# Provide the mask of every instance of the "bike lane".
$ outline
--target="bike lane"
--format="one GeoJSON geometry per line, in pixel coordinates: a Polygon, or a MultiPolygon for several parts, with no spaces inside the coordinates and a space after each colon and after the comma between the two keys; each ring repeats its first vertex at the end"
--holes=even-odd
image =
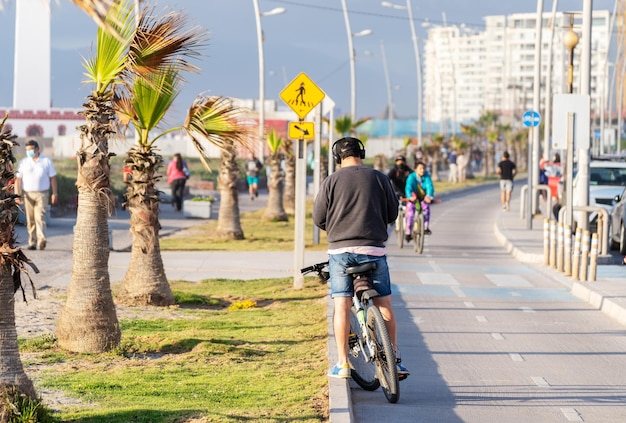
{"type": "Polygon", "coordinates": [[[624,327],[570,293],[570,287],[541,270],[540,265],[520,263],[504,249],[494,233],[494,223],[501,212],[498,189],[486,188],[452,197],[434,207],[431,225],[434,235],[427,237],[424,254],[414,254],[411,244],[399,250],[392,233],[388,246],[388,255],[394,289],[394,305],[398,322],[398,337],[402,360],[413,374],[401,384],[400,403],[389,405],[381,391],[365,392],[352,382],[350,391],[355,422],[388,422],[583,421],[618,421],[626,418],[626,411],[618,406],[625,392],[623,385],[626,343],[623,339],[624,327]]]}

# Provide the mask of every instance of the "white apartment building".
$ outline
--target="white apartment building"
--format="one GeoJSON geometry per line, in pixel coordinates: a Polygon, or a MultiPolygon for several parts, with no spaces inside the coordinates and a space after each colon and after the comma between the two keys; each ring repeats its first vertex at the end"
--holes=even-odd
{"type": "MultiPolygon", "coordinates": [[[[485,16],[485,29],[481,31],[469,29],[462,25],[434,26],[429,29],[424,49],[424,116],[427,121],[437,123],[443,133],[450,132],[460,124],[475,121],[487,110],[501,114],[502,120],[521,124],[521,117],[524,111],[532,109],[535,60],[535,33],[536,13],[526,13],[504,16],[485,16]]],[[[552,74],[552,94],[567,92],[567,75],[568,53],[562,40],[569,28],[570,16],[574,17],[574,30],[581,38],[582,13],[568,13],[558,12],[556,16],[554,35],[550,25],[551,13],[543,13],[541,57],[542,88],[540,113],[544,116],[547,76],[552,74]],[[549,54],[552,44],[552,72],[547,71],[550,65],[549,54]]],[[[593,11],[592,25],[590,89],[592,116],[599,116],[602,104],[607,105],[608,60],[610,16],[609,11],[593,11]]],[[[579,92],[581,42],[574,51],[574,93],[579,92]]]]}

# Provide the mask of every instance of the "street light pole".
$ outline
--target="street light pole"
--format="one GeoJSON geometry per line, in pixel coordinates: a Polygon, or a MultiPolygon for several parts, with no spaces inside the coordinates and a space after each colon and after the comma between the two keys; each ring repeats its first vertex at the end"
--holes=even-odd
{"type": "Polygon", "coordinates": [[[387,60],[385,52],[383,40],[380,40],[384,71],[386,86],[387,90],[388,104],[388,127],[389,147],[393,146],[392,145],[393,131],[393,119],[394,121],[393,112],[393,100],[392,96],[390,79],[389,74],[387,60]]]}
{"type": "Polygon", "coordinates": [[[351,88],[351,110],[350,114],[352,122],[356,122],[356,81],[355,58],[355,53],[353,45],[353,38],[363,36],[369,35],[373,32],[369,29],[364,30],[357,33],[352,33],[350,25],[349,17],[346,2],[346,0],[342,0],[342,5],[346,29],[348,42],[350,66],[351,88]]]}
{"type": "Polygon", "coordinates": [[[268,12],[260,13],[258,0],[252,0],[255,13],[257,34],[259,65],[259,119],[259,145],[257,155],[262,161],[264,155],[265,133],[264,129],[265,123],[265,67],[264,60],[263,37],[263,32],[261,22],[261,18],[264,16],[270,16],[284,13],[286,9],[281,7],[275,8],[268,12]]]}
{"type": "Polygon", "coordinates": [[[421,57],[419,47],[419,38],[417,38],[410,0],[406,0],[406,6],[397,5],[388,1],[382,1],[381,6],[401,10],[407,10],[409,21],[416,63],[417,89],[417,100],[418,104],[417,117],[417,127],[416,132],[418,144],[418,148],[422,146],[422,117],[423,113],[422,86],[422,76],[421,57]]]}

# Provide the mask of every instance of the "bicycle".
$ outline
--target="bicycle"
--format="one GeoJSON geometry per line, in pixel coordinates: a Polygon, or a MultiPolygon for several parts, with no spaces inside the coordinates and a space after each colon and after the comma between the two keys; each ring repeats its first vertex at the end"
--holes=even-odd
{"type": "MultiPolygon", "coordinates": [[[[424,246],[424,236],[425,238],[424,230],[425,232],[424,215],[420,203],[416,203],[416,208],[414,213],[413,226],[411,230],[411,234],[413,242],[413,247],[415,252],[422,254],[424,246]],[[417,207],[420,206],[418,212],[417,207]]],[[[403,244],[400,240],[400,247],[401,249],[403,244]]],[[[403,201],[408,201],[410,200],[402,198],[403,201]]],[[[406,218],[406,212],[405,214],[405,220],[406,218]]],[[[402,223],[405,225],[407,223],[402,223]]],[[[401,237],[399,235],[399,240],[401,237]]]]}
{"type": "MultiPolygon", "coordinates": [[[[399,380],[397,366],[398,361],[380,310],[374,304],[372,299],[379,295],[373,286],[367,275],[377,268],[375,263],[371,262],[347,268],[346,273],[353,276],[354,286],[353,305],[351,309],[348,354],[351,370],[351,378],[366,391],[376,391],[381,385],[385,396],[390,403],[396,403],[399,399],[399,380]]],[[[302,274],[316,272],[322,281],[327,281],[331,277],[327,270],[328,262],[323,262],[300,270],[302,274]]]]}
{"type": "Polygon", "coordinates": [[[424,215],[420,207],[420,211],[415,214],[412,232],[414,251],[419,254],[422,254],[424,246],[425,230],[424,215]]]}

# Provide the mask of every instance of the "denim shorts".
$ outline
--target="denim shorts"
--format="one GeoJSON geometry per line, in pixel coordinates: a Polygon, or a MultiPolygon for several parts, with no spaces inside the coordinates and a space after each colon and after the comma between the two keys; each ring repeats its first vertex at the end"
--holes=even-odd
{"type": "Polygon", "coordinates": [[[331,297],[353,297],[353,278],[345,273],[345,269],[352,266],[363,264],[370,262],[376,262],[376,268],[370,275],[371,280],[376,290],[380,296],[386,296],[391,295],[390,278],[386,256],[374,256],[362,254],[344,253],[329,255],[329,266],[331,290],[331,297]]]}

